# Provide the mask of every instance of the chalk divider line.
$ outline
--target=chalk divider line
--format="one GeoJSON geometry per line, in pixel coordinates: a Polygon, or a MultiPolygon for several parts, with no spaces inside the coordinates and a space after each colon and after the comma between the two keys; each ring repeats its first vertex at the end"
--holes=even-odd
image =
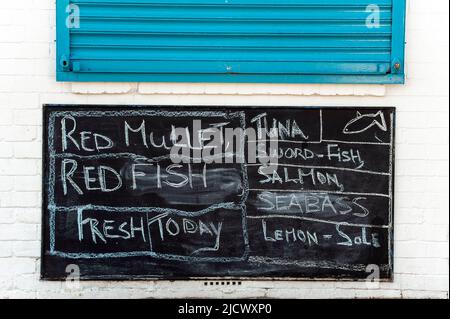
{"type": "Polygon", "coordinates": [[[333,194],[346,195],[367,196],[374,196],[390,198],[390,196],[386,194],[375,193],[371,193],[349,192],[336,191],[320,190],[312,190],[290,189],[266,189],[250,188],[250,191],[257,192],[288,193],[302,193],[323,194],[333,194]]]}
{"type": "MultiPolygon", "coordinates": [[[[313,268],[330,269],[334,269],[356,271],[365,271],[368,265],[362,264],[358,264],[354,265],[350,264],[340,264],[335,262],[329,261],[313,261],[306,260],[304,261],[300,260],[284,259],[272,257],[262,256],[250,256],[248,261],[252,263],[261,264],[273,265],[290,266],[297,266],[303,268],[313,268]]],[[[379,265],[381,271],[387,271],[388,267],[387,263],[379,265]]]]}
{"type": "Polygon", "coordinates": [[[341,226],[356,227],[375,228],[379,228],[386,229],[390,227],[389,225],[381,225],[365,224],[361,224],[345,222],[341,222],[321,219],[315,218],[306,217],[295,215],[272,214],[267,215],[249,216],[246,218],[251,219],[274,219],[278,218],[283,219],[291,219],[302,220],[311,222],[315,222],[329,224],[337,225],[341,226]]]}
{"type": "Polygon", "coordinates": [[[346,144],[365,145],[373,145],[386,146],[390,146],[390,143],[376,142],[367,142],[355,141],[333,140],[312,141],[284,140],[280,139],[276,140],[272,139],[267,139],[263,140],[251,140],[247,142],[251,143],[255,143],[260,142],[264,143],[277,142],[282,143],[303,144],[331,144],[329,143],[338,144],[346,144]]]}
{"type": "Polygon", "coordinates": [[[276,166],[297,168],[318,169],[324,169],[333,170],[348,171],[352,172],[369,174],[386,176],[390,176],[390,173],[381,172],[366,170],[355,169],[349,168],[340,167],[328,166],[303,165],[293,164],[275,164],[264,166],[266,165],[260,164],[247,164],[247,166],[251,166],[252,167],[256,166],[269,167],[276,166]]]}
{"type": "Polygon", "coordinates": [[[393,223],[393,177],[394,153],[393,155],[394,149],[394,113],[391,112],[389,117],[390,119],[390,138],[389,159],[390,157],[389,164],[389,174],[390,172],[389,179],[389,226],[390,226],[388,234],[388,249],[389,269],[393,269],[392,265],[393,263],[393,258],[394,258],[392,249],[393,249],[392,243],[393,223]]]}

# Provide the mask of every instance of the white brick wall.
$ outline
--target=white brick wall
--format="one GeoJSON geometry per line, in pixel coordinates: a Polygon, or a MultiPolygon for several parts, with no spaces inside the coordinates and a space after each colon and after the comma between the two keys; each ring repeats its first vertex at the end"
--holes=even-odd
{"type": "Polygon", "coordinates": [[[72,84],[55,82],[55,25],[54,0],[2,0],[0,4],[0,298],[28,297],[32,298],[73,297],[225,297],[356,298],[399,297],[410,298],[448,298],[449,284],[449,202],[448,198],[449,184],[449,39],[448,34],[449,0],[409,0],[407,50],[407,85],[385,86],[318,85],[186,84],[72,84]],[[381,284],[378,289],[367,289],[364,283],[340,282],[245,282],[240,286],[204,286],[202,282],[83,282],[79,290],[69,290],[62,282],[39,282],[41,162],[41,104],[46,103],[174,104],[196,104],[213,105],[219,103],[224,104],[249,105],[396,106],[398,110],[395,206],[395,282],[381,284]]]}

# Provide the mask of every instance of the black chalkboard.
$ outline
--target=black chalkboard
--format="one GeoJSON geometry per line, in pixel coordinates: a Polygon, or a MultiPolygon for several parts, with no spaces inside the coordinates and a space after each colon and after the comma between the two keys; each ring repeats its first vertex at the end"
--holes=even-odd
{"type": "Polygon", "coordinates": [[[282,278],[364,279],[370,276],[388,280],[393,276],[393,205],[395,108],[262,107],[122,106],[44,105],[43,204],[41,278],[62,281],[75,266],[81,279],[90,280],[246,278],[282,278]]]}

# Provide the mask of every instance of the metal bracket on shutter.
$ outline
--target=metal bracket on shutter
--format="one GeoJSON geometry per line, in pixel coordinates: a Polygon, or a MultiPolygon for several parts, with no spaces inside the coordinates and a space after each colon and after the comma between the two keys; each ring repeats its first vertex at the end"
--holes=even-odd
{"type": "Polygon", "coordinates": [[[400,70],[401,72],[403,66],[402,65],[401,61],[398,59],[394,59],[391,64],[392,73],[400,73],[400,70]]]}
{"type": "Polygon", "coordinates": [[[66,55],[62,55],[60,60],[60,64],[64,71],[70,71],[70,62],[68,58],[67,59],[66,55]]]}

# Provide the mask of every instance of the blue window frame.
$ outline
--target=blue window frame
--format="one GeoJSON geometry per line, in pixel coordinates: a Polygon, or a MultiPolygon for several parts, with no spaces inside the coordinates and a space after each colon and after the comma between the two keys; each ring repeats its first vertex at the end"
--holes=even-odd
{"type": "Polygon", "coordinates": [[[230,82],[271,83],[361,83],[396,84],[404,83],[405,0],[57,0],[57,81],[97,82],[230,82]]]}

